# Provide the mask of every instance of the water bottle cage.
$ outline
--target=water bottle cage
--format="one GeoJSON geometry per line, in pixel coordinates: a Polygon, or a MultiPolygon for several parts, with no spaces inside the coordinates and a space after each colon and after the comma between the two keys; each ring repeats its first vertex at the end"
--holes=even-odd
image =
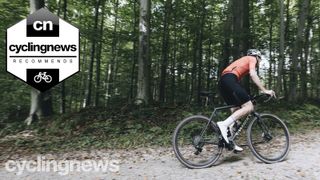
{"type": "Polygon", "coordinates": [[[227,136],[228,138],[231,137],[231,132],[229,127],[228,126],[227,132],[227,136]]]}

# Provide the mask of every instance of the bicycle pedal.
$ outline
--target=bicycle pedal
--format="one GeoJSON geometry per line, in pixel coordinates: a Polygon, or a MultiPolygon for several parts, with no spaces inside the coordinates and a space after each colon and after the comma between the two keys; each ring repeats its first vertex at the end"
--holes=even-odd
{"type": "Polygon", "coordinates": [[[218,144],[218,147],[223,148],[224,148],[225,144],[224,141],[220,140],[218,144]]]}
{"type": "Polygon", "coordinates": [[[238,151],[234,149],[233,150],[234,155],[235,154],[239,154],[240,153],[244,151],[238,151]]]}

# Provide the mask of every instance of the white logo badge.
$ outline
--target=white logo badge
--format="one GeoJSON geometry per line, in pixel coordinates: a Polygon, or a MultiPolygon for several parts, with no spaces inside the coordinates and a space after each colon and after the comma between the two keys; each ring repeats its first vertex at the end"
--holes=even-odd
{"type": "Polygon", "coordinates": [[[7,29],[7,71],[35,88],[43,92],[51,88],[79,71],[79,30],[75,27],[63,20],[46,9],[42,8],[11,27],[7,29]]]}

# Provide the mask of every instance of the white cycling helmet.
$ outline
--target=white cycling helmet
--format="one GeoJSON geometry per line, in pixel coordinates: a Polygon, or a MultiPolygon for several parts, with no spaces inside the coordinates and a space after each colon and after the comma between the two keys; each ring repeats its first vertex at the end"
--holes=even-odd
{"type": "Polygon", "coordinates": [[[259,50],[255,49],[250,49],[247,51],[247,55],[250,56],[259,56],[257,57],[261,58],[261,52],[259,50]]]}

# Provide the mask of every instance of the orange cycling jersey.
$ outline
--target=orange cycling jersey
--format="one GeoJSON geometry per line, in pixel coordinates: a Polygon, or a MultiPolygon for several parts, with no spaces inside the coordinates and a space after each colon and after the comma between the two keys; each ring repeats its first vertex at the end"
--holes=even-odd
{"type": "Polygon", "coordinates": [[[251,56],[245,56],[237,60],[232,63],[226,68],[223,70],[222,75],[229,73],[231,73],[235,74],[238,78],[239,81],[243,76],[244,76],[249,73],[249,70],[254,69],[255,69],[257,61],[257,60],[255,57],[251,56]]]}

